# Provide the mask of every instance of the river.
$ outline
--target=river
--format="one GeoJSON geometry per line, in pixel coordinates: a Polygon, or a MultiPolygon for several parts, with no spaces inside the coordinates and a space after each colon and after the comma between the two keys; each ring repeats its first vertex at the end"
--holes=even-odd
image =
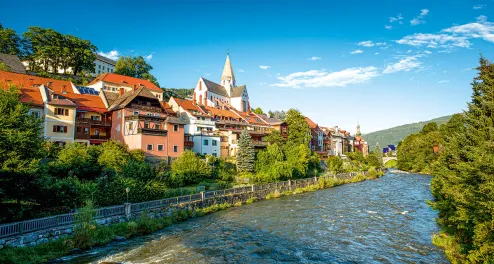
{"type": "Polygon", "coordinates": [[[309,263],[448,263],[440,249],[431,244],[431,235],[438,230],[434,219],[437,214],[426,205],[426,201],[432,199],[429,188],[431,177],[422,175],[395,173],[387,173],[384,177],[374,180],[340,186],[319,191],[257,202],[252,204],[228,209],[214,214],[173,225],[157,233],[94,249],[79,255],[70,256],[62,259],[60,263],[97,263],[101,261],[108,261],[130,263],[276,263],[280,262],[309,263]]]}

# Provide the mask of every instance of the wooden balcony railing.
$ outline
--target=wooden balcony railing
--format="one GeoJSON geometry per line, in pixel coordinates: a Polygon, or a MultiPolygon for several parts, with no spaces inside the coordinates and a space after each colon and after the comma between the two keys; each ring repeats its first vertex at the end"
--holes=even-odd
{"type": "Polygon", "coordinates": [[[139,110],[150,111],[148,112],[162,113],[164,112],[162,108],[161,107],[149,106],[136,104],[132,104],[131,103],[130,108],[139,110]]]}
{"type": "Polygon", "coordinates": [[[125,120],[150,120],[157,121],[155,120],[162,121],[166,120],[166,117],[156,116],[146,115],[138,114],[140,115],[135,115],[125,116],[125,120]]]}
{"type": "Polygon", "coordinates": [[[111,120],[93,120],[89,118],[86,118],[76,117],[76,124],[85,124],[101,126],[110,126],[111,128],[112,122],[111,120]]]}
{"type": "Polygon", "coordinates": [[[167,130],[160,129],[148,128],[138,128],[136,132],[144,134],[149,135],[166,136],[167,134],[167,130]]]}

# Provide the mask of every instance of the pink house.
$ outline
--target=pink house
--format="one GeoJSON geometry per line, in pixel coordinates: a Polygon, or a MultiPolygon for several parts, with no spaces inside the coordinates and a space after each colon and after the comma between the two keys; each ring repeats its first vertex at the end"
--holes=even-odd
{"type": "Polygon", "coordinates": [[[179,156],[183,153],[184,147],[184,123],[175,117],[175,113],[166,108],[158,98],[154,95],[145,87],[139,87],[126,92],[122,89],[117,93],[103,91],[103,95],[108,105],[108,111],[112,112],[112,125],[111,138],[127,144],[130,149],[142,149],[148,159],[163,159],[168,160],[179,156]]]}

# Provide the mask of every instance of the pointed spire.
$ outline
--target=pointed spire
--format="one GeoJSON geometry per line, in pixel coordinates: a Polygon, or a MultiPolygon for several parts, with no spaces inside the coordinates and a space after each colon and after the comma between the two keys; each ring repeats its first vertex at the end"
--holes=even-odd
{"type": "Polygon", "coordinates": [[[358,122],[357,127],[357,131],[356,136],[361,136],[360,126],[358,122]]]}
{"type": "Polygon", "coordinates": [[[228,80],[235,80],[235,78],[231,64],[230,60],[229,53],[227,53],[226,61],[224,67],[223,73],[221,77],[222,82],[224,80],[230,81],[228,80]]]}

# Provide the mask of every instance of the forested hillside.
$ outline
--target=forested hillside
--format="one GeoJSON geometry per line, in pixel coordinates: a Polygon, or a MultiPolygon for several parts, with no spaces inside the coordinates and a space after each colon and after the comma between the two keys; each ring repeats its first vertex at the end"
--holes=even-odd
{"type": "Polygon", "coordinates": [[[194,90],[193,88],[162,88],[165,92],[165,97],[168,98],[173,96],[174,97],[185,99],[189,98],[187,97],[192,97],[194,90]]]}
{"type": "Polygon", "coordinates": [[[405,139],[409,134],[416,133],[422,130],[423,126],[430,122],[435,122],[439,125],[448,122],[452,117],[451,115],[437,118],[431,120],[408,124],[403,125],[391,128],[370,133],[362,135],[363,137],[368,143],[371,147],[375,146],[377,141],[381,146],[385,146],[391,144],[397,145],[399,141],[405,139]]]}

